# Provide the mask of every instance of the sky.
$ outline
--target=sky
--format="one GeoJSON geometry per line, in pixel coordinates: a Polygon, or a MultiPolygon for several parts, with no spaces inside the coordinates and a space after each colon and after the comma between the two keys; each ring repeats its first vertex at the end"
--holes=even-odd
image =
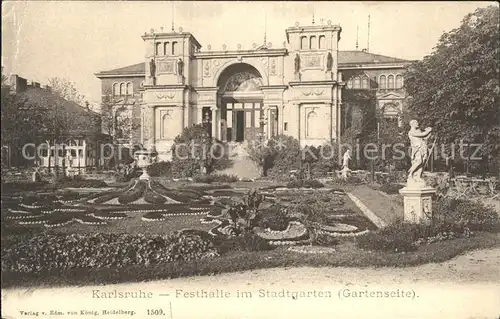
{"type": "Polygon", "coordinates": [[[292,2],[274,1],[246,2],[242,1],[206,2],[185,1],[181,2],[110,1],[2,1],[2,64],[5,74],[17,74],[29,80],[47,84],[50,77],[65,78],[75,83],[76,88],[93,103],[100,101],[100,81],[95,77],[95,73],[141,62],[144,58],[145,47],[141,35],[153,28],[159,31],[162,26],[165,31],[171,30],[173,21],[175,30],[180,28],[193,34],[206,50],[209,44],[213,50],[220,49],[224,43],[230,49],[236,49],[239,43],[245,49],[251,49],[253,43],[263,44],[265,30],[273,48],[283,47],[285,39],[285,29],[292,26],[297,22],[301,25],[311,25],[313,16],[317,25],[329,21],[342,27],[339,50],[354,50],[356,45],[356,34],[359,27],[359,49],[366,48],[368,36],[368,15],[370,15],[370,52],[412,60],[420,59],[431,53],[441,34],[458,27],[464,16],[477,8],[495,4],[495,2],[354,2],[292,2]]]}

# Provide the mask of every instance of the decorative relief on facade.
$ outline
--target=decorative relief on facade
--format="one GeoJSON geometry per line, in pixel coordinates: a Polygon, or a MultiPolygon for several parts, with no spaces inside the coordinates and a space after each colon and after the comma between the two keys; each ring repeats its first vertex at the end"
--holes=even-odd
{"type": "Polygon", "coordinates": [[[164,92],[160,93],[157,93],[155,94],[158,99],[173,99],[175,96],[176,95],[175,92],[169,92],[163,93],[164,92]]]}
{"type": "Polygon", "coordinates": [[[203,73],[204,77],[210,77],[210,64],[208,60],[204,60],[203,63],[203,73]]]}
{"type": "Polygon", "coordinates": [[[212,61],[214,68],[215,68],[219,67],[220,63],[221,62],[217,59],[215,59],[212,61]]]}
{"type": "Polygon", "coordinates": [[[303,64],[302,69],[321,69],[323,68],[322,64],[323,60],[321,55],[309,55],[307,56],[303,56],[303,64]]]}
{"type": "Polygon", "coordinates": [[[314,90],[302,91],[302,95],[307,96],[320,96],[324,94],[324,89],[316,89],[314,90]]]}
{"type": "Polygon", "coordinates": [[[277,63],[276,58],[274,58],[270,60],[270,75],[277,75],[277,63]]]}
{"type": "Polygon", "coordinates": [[[260,61],[264,68],[264,70],[267,74],[269,72],[268,69],[268,65],[269,59],[266,57],[262,57],[260,61]]]}
{"type": "Polygon", "coordinates": [[[249,72],[241,72],[236,74],[235,74],[229,78],[224,88],[223,92],[246,91],[246,92],[253,91],[259,91],[262,84],[262,79],[254,74],[249,72]]]}
{"type": "Polygon", "coordinates": [[[173,74],[175,70],[175,61],[171,60],[167,60],[165,61],[158,61],[158,63],[157,70],[158,74],[173,74]]]}

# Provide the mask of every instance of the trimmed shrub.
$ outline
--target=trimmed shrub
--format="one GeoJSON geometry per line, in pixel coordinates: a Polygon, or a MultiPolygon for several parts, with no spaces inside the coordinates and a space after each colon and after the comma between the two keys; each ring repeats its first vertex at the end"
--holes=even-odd
{"type": "Polygon", "coordinates": [[[127,191],[118,197],[118,200],[120,204],[128,204],[137,200],[142,196],[146,189],[147,185],[145,181],[143,180],[138,180],[134,187],[131,189],[127,191]]]}
{"type": "Polygon", "coordinates": [[[193,177],[193,181],[199,183],[205,183],[209,184],[214,182],[229,183],[235,182],[239,181],[239,179],[236,175],[220,174],[209,174],[205,175],[197,175],[193,177]]]}
{"type": "Polygon", "coordinates": [[[179,232],[166,236],[154,236],[119,234],[88,234],[84,235],[78,234],[64,235],[44,234],[36,235],[29,240],[15,244],[9,247],[2,246],[2,271],[28,273],[79,268],[96,268],[115,267],[120,268],[132,265],[140,265],[145,266],[177,261],[189,261],[203,258],[214,249],[212,243],[195,234],[183,234],[179,232]]]}
{"type": "Polygon", "coordinates": [[[153,163],[147,167],[147,171],[150,176],[155,177],[160,177],[171,178],[172,176],[172,163],[167,161],[163,161],[161,162],[153,163]]]}
{"type": "Polygon", "coordinates": [[[313,179],[297,179],[289,181],[286,186],[289,188],[321,188],[325,186],[319,181],[314,179],[313,179]]]}

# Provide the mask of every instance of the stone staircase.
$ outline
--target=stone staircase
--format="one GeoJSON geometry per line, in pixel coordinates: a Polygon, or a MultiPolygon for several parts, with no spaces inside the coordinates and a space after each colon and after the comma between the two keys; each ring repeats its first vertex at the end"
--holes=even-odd
{"type": "Polygon", "coordinates": [[[235,175],[241,178],[250,179],[254,179],[260,177],[261,173],[259,167],[252,161],[248,158],[248,154],[246,150],[246,143],[245,142],[241,143],[231,143],[229,156],[233,163],[232,167],[231,167],[219,172],[225,174],[235,175]]]}

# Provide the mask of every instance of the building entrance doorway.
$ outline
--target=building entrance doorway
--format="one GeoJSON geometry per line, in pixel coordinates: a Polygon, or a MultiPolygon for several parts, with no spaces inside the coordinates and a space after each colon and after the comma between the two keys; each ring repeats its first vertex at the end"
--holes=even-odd
{"type": "Polygon", "coordinates": [[[245,134],[245,112],[243,111],[236,111],[236,119],[235,124],[236,135],[235,139],[237,142],[241,142],[244,140],[245,134]]]}
{"type": "Polygon", "coordinates": [[[223,103],[221,120],[225,125],[225,132],[222,130],[222,136],[223,140],[230,141],[242,142],[245,140],[252,140],[257,139],[259,135],[263,132],[263,128],[261,124],[262,120],[262,101],[256,101],[254,102],[227,102],[223,103]]]}

